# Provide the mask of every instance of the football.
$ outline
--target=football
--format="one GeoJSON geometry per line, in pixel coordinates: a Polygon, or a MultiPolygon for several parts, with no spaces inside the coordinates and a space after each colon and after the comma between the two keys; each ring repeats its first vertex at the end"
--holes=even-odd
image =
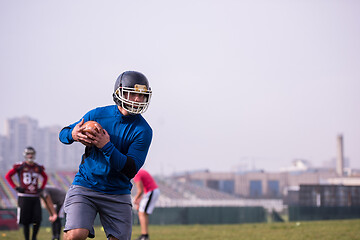
{"type": "Polygon", "coordinates": [[[96,132],[100,132],[98,131],[102,130],[102,126],[98,123],[95,121],[89,121],[85,122],[82,126],[83,127],[85,127],[82,132],[84,133],[88,132],[91,133],[91,129],[95,130],[96,132]]]}

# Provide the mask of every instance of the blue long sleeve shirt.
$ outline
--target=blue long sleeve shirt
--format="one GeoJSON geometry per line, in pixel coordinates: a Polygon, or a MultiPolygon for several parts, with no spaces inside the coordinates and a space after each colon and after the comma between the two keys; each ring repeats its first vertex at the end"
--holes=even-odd
{"type": "MultiPolygon", "coordinates": [[[[137,172],[143,165],[151,143],[152,137],[152,129],[146,121],[141,115],[135,115],[123,116],[118,109],[117,105],[109,105],[111,106],[100,107],[87,112],[83,117],[85,122],[91,120],[98,122],[110,135],[110,141],[104,147],[100,149],[94,146],[90,148],[83,156],[79,169],[73,181],[73,185],[80,185],[98,191],[110,194],[130,194],[132,186],[129,178],[125,175],[122,172],[128,157],[134,160],[137,172]]],[[[74,142],[71,133],[76,124],[82,119],[64,128],[60,131],[59,138],[62,143],[66,144],[70,144],[74,142]]]]}

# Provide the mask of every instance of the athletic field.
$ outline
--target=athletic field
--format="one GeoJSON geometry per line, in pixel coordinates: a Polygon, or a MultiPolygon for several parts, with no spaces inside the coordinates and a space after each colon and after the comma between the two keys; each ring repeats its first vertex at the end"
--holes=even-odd
{"type": "MultiPolygon", "coordinates": [[[[351,240],[360,239],[360,219],[354,220],[337,220],[296,222],[274,223],[245,224],[227,225],[165,225],[161,226],[157,225],[150,225],[151,240],[240,240],[351,240]]],[[[23,239],[22,230],[17,231],[0,231],[0,240],[18,240],[23,239]]],[[[38,236],[38,240],[51,240],[50,228],[41,228],[38,236]]],[[[105,235],[101,228],[96,228],[96,240],[105,239],[105,235]]],[[[132,240],[138,236],[140,231],[139,226],[134,226],[132,240]]]]}

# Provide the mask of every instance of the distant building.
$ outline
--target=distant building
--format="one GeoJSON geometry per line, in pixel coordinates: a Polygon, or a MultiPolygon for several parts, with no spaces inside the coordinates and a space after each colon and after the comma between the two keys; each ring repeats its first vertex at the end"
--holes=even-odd
{"type": "Polygon", "coordinates": [[[8,141],[8,149],[6,149],[5,154],[7,163],[11,165],[16,162],[23,161],[24,157],[23,156],[23,152],[26,146],[33,146],[37,150],[36,137],[38,130],[38,124],[37,120],[32,119],[28,117],[22,117],[20,118],[8,119],[6,122],[6,126],[5,128],[8,141]]]}
{"type": "Polygon", "coordinates": [[[7,148],[8,150],[8,145],[9,141],[8,141],[7,137],[3,136],[0,136],[0,166],[2,166],[2,168],[7,168],[6,154],[7,148]]]}
{"type": "Polygon", "coordinates": [[[294,188],[294,186],[299,186],[302,184],[319,184],[327,179],[336,177],[337,175],[335,169],[309,169],[306,171],[297,171],[270,173],[262,171],[256,171],[241,173],[219,173],[206,171],[202,172],[194,172],[176,176],[178,180],[194,183],[201,186],[205,186],[213,189],[232,194],[239,197],[250,198],[282,198],[286,196],[288,189],[294,188]]]}
{"type": "Polygon", "coordinates": [[[189,172],[185,174],[176,176],[179,179],[224,192],[232,194],[239,197],[250,198],[281,198],[285,201],[291,202],[295,201],[299,196],[299,186],[307,184],[313,185],[326,184],[339,185],[352,184],[358,187],[359,181],[356,177],[360,175],[358,170],[346,168],[344,154],[343,137],[340,133],[336,138],[337,142],[337,155],[335,167],[329,168],[313,168],[308,161],[301,159],[296,159],[292,162],[292,166],[286,168],[282,168],[280,172],[272,173],[268,173],[261,170],[235,173],[210,173],[209,171],[195,172],[189,172]]]}
{"type": "Polygon", "coordinates": [[[24,160],[23,153],[24,149],[28,146],[32,146],[37,150],[36,161],[45,166],[46,171],[71,170],[77,169],[80,162],[80,158],[84,150],[84,145],[77,143],[67,146],[61,143],[60,143],[58,135],[61,129],[61,126],[56,126],[40,128],[37,120],[36,120],[26,116],[17,118],[8,119],[5,126],[6,136],[0,136],[0,162],[3,168],[2,171],[6,171],[12,167],[14,163],[19,162],[24,160]]]}

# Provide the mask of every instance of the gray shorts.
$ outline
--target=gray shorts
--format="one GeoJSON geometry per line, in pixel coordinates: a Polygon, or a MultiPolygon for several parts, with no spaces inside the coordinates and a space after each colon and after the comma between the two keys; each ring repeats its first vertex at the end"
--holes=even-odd
{"type": "Polygon", "coordinates": [[[72,185],[67,192],[64,204],[64,210],[66,214],[66,221],[64,229],[65,232],[72,229],[83,228],[89,230],[89,238],[95,238],[95,232],[93,226],[96,214],[99,213],[101,223],[108,238],[111,235],[120,240],[131,240],[132,222],[132,212],[131,197],[129,194],[125,195],[115,195],[102,193],[77,185],[72,185]]]}

